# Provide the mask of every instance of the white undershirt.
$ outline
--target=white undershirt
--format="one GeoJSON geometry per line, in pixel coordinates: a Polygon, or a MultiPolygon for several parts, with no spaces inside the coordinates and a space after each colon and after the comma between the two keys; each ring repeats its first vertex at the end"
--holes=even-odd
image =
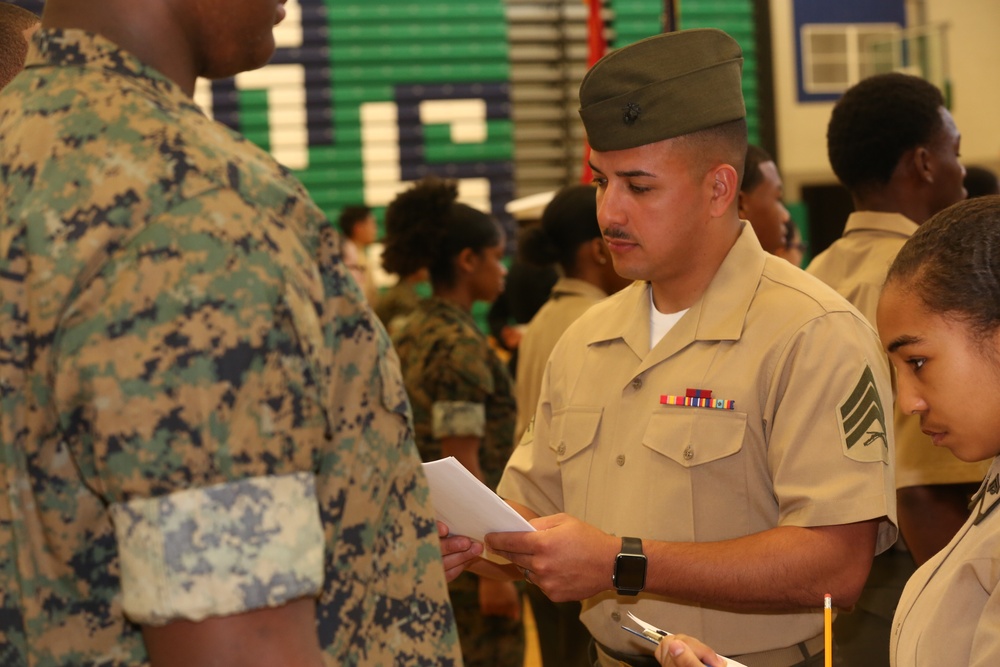
{"type": "Polygon", "coordinates": [[[653,302],[652,288],[649,285],[648,290],[650,302],[650,348],[655,347],[658,343],[672,328],[688,310],[687,309],[674,313],[665,314],[658,311],[653,302]]]}

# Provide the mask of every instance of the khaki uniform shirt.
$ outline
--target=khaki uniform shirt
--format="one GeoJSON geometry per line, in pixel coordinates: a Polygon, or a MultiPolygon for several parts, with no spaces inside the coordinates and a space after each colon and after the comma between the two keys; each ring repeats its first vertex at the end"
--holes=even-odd
{"type": "Polygon", "coordinates": [[[174,83],[105,39],[79,31],[40,30],[24,71],[0,96],[0,426],[0,592],[0,665],[148,665],[140,626],[248,612],[304,597],[315,598],[318,642],[327,665],[459,665],[461,658],[442,568],[429,492],[417,455],[398,360],[342,262],[336,233],[320,241],[320,229],[333,230],[299,183],[266,153],[204,115],[174,83]]]}
{"type": "Polygon", "coordinates": [[[570,278],[560,278],[553,287],[550,297],[527,326],[518,348],[518,360],[515,387],[515,395],[517,403],[517,422],[515,432],[515,442],[521,438],[535,412],[544,370],[552,349],[568,327],[592,305],[607,297],[606,293],[598,287],[586,281],[570,278]]]}
{"type": "MultiPolygon", "coordinates": [[[[646,540],[710,542],[738,538],[781,526],[827,526],[881,518],[876,551],[885,550],[896,538],[891,426],[884,412],[892,395],[886,358],[870,325],[842,297],[787,262],[763,252],[747,223],[705,293],[651,351],[649,286],[638,282],[591,308],[570,327],[551,354],[533,426],[514,450],[498,492],[544,516],[564,511],[607,532],[646,540]],[[711,390],[713,399],[734,402],[733,410],[663,404],[671,396],[685,396],[687,389],[711,390]]],[[[822,631],[821,599],[816,612],[751,614],[725,611],[642,593],[636,597],[619,597],[611,589],[585,601],[582,619],[599,643],[629,654],[650,651],[620,628],[628,611],[666,630],[697,635],[723,654],[735,655],[791,646],[822,631]]]]}
{"type": "MultiPolygon", "coordinates": [[[[860,310],[875,327],[878,300],[890,265],[908,238],[918,229],[918,225],[900,214],[871,212],[853,212],[846,223],[843,236],[812,261],[806,270],[832,287],[860,310]]],[[[948,449],[935,447],[929,437],[922,433],[918,416],[908,415],[894,407],[894,418],[896,441],[896,488],[921,485],[976,482],[981,481],[989,462],[966,463],[953,456],[948,449]]]]}
{"type": "Polygon", "coordinates": [[[948,545],[915,572],[906,585],[895,613],[890,648],[890,664],[899,667],[937,667],[943,665],[970,667],[994,667],[1000,664],[1000,458],[995,458],[977,495],[974,499],[971,517],[948,545]]]}

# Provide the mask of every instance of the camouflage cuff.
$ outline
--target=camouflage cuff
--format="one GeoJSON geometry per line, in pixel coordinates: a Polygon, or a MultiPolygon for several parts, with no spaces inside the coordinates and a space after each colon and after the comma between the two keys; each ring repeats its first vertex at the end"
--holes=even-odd
{"type": "Polygon", "coordinates": [[[465,437],[469,436],[484,437],[485,433],[485,405],[476,403],[457,401],[438,401],[433,403],[432,410],[432,436],[436,439],[451,437],[465,437]]]}
{"type": "Polygon", "coordinates": [[[111,510],[119,548],[124,612],[133,621],[141,624],[158,625],[181,619],[199,621],[210,616],[228,615],[279,605],[300,597],[318,595],[323,583],[324,534],[319,513],[313,473],[297,473],[278,477],[258,477],[204,488],[185,490],[157,498],[139,499],[112,505],[111,510]]]}

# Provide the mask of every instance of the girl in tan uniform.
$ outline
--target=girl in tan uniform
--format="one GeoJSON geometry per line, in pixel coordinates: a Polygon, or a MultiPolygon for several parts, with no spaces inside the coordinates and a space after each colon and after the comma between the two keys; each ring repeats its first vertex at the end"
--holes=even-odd
{"type": "MultiPolygon", "coordinates": [[[[898,375],[898,401],[904,410],[920,416],[921,427],[937,447],[948,448],[960,461],[993,461],[988,473],[972,501],[970,517],[949,544],[917,570],[907,583],[894,617],[889,658],[893,667],[937,667],[944,665],[981,667],[1000,665],[1000,510],[1000,502],[1000,413],[995,402],[1000,393],[1000,195],[957,203],[925,222],[904,246],[889,271],[880,299],[877,318],[879,334],[898,375]]],[[[676,636],[662,642],[656,653],[664,667],[722,667],[723,663],[713,651],[694,639],[676,636]]]]}
{"type": "Polygon", "coordinates": [[[899,666],[962,665],[975,666],[1000,665],[1000,512],[994,512],[1000,502],[1000,410],[989,402],[1000,394],[1000,197],[993,196],[956,204],[923,225],[899,253],[888,275],[877,312],[880,336],[898,375],[898,402],[905,411],[919,415],[923,432],[964,462],[993,460],[982,486],[973,497],[970,517],[951,542],[913,575],[904,590],[894,618],[890,648],[890,663],[899,666]]]}

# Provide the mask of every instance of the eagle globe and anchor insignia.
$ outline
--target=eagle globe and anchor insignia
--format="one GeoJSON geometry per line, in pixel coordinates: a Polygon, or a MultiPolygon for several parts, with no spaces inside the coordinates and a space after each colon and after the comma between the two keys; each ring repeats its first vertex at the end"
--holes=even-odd
{"type": "Polygon", "coordinates": [[[642,113],[641,105],[633,102],[629,102],[622,108],[623,114],[623,122],[627,125],[633,125],[638,120],[642,113]]]}

